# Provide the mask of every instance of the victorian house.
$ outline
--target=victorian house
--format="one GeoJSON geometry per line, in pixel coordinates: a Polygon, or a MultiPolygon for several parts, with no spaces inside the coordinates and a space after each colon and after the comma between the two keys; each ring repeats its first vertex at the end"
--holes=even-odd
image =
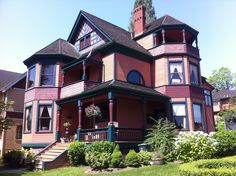
{"type": "Polygon", "coordinates": [[[214,131],[214,124],[211,93],[213,88],[201,75],[200,62],[201,60],[198,47],[198,31],[186,24],[168,15],[162,17],[149,24],[145,24],[145,8],[141,6],[134,11],[134,33],[129,32],[117,26],[84,11],[80,12],[67,40],[59,39],[53,42],[24,61],[28,69],[25,97],[25,110],[22,146],[28,148],[45,148],[40,153],[46,161],[55,160],[56,156],[50,158],[44,152],[57,145],[57,141],[63,140],[66,134],[64,123],[68,121],[71,125],[69,129],[70,141],[74,138],[80,141],[91,142],[99,140],[113,141],[120,144],[121,148],[127,148],[134,147],[143,141],[148,128],[152,127],[153,121],[148,117],[159,118],[167,118],[175,123],[179,130],[201,130],[207,132],[214,131]],[[91,105],[98,106],[101,110],[101,117],[86,117],[85,108],[91,105]]]}

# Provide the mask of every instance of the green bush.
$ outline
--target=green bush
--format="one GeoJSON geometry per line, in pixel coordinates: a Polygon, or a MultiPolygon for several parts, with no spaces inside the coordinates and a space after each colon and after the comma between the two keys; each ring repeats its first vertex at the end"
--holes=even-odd
{"type": "Polygon", "coordinates": [[[205,175],[214,176],[232,176],[236,175],[236,156],[232,157],[230,157],[218,159],[202,160],[197,161],[181,165],[179,169],[180,169],[180,175],[183,176],[207,176],[205,175]]]}
{"type": "Polygon", "coordinates": [[[139,163],[143,165],[149,165],[150,163],[151,158],[151,154],[150,153],[145,151],[142,151],[138,153],[138,155],[139,163]]]}
{"type": "Polygon", "coordinates": [[[174,144],[177,133],[176,126],[172,123],[167,120],[161,119],[160,118],[157,122],[155,119],[153,119],[156,123],[146,137],[145,143],[149,144],[151,147],[153,151],[157,152],[162,153],[165,155],[172,151],[174,148],[174,144]]]}
{"type": "Polygon", "coordinates": [[[231,108],[229,109],[228,109],[218,113],[218,115],[223,117],[226,121],[231,122],[236,122],[236,108],[231,108]]]}
{"type": "Polygon", "coordinates": [[[217,142],[216,141],[212,136],[200,131],[195,131],[197,132],[180,132],[177,138],[176,137],[175,147],[175,151],[176,158],[177,160],[181,160],[187,162],[202,159],[207,159],[212,158],[216,151],[217,142]]]}
{"type": "Polygon", "coordinates": [[[119,148],[119,144],[118,146],[117,144],[111,156],[111,161],[110,166],[116,168],[123,167],[122,153],[121,152],[119,148]]]}
{"type": "Polygon", "coordinates": [[[223,131],[219,131],[213,134],[213,138],[218,142],[218,145],[216,147],[217,151],[216,152],[216,157],[231,156],[236,154],[236,130],[221,130],[223,131]]]}
{"type": "Polygon", "coordinates": [[[113,151],[113,143],[112,143],[105,141],[96,141],[98,142],[94,142],[86,149],[85,160],[86,162],[91,168],[96,169],[101,169],[106,168],[110,165],[111,155],[113,151]]]}
{"type": "Polygon", "coordinates": [[[126,166],[135,167],[139,167],[140,166],[139,159],[137,154],[134,150],[130,150],[128,154],[126,155],[125,162],[126,166]]]}
{"type": "Polygon", "coordinates": [[[85,143],[77,141],[72,142],[69,146],[68,151],[68,155],[70,163],[75,166],[82,165],[85,163],[85,151],[86,147],[85,143]]]}
{"type": "Polygon", "coordinates": [[[11,168],[16,168],[20,166],[21,166],[22,162],[23,153],[19,150],[13,150],[11,151],[10,151],[4,154],[3,157],[3,163],[7,166],[11,168]]]}

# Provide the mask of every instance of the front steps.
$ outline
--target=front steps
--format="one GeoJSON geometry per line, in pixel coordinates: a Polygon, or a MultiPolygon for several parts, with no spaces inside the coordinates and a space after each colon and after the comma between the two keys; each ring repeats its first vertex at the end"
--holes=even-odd
{"type": "Polygon", "coordinates": [[[62,143],[56,142],[58,143],[54,143],[44,149],[40,153],[36,155],[35,162],[35,170],[44,170],[51,169],[63,166],[68,166],[67,150],[69,145],[69,143],[62,143]]]}

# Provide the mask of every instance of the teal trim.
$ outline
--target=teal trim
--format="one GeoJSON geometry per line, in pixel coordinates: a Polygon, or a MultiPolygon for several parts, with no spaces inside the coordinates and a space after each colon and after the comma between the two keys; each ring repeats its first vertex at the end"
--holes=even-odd
{"type": "Polygon", "coordinates": [[[59,142],[60,142],[60,131],[56,131],[56,141],[59,142]]]}
{"type": "Polygon", "coordinates": [[[80,107],[82,106],[82,104],[81,100],[78,100],[77,102],[77,106],[80,107]]]}
{"type": "Polygon", "coordinates": [[[22,145],[21,146],[25,148],[43,148],[49,145],[51,143],[22,143],[22,145]]]}
{"type": "Polygon", "coordinates": [[[80,141],[80,137],[81,129],[79,127],[77,130],[77,140],[80,141]]]}
{"type": "Polygon", "coordinates": [[[108,93],[108,98],[109,100],[114,99],[114,95],[112,91],[111,91],[109,92],[108,93]]]}
{"type": "Polygon", "coordinates": [[[108,141],[110,142],[114,142],[115,140],[115,129],[114,125],[109,125],[108,128],[108,141]]]}

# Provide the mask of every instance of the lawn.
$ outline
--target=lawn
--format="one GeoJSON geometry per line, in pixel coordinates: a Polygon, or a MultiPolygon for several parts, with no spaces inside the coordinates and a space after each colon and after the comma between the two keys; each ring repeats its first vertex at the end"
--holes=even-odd
{"type": "MultiPolygon", "coordinates": [[[[167,165],[155,166],[148,166],[140,168],[124,171],[118,173],[106,174],[85,174],[84,172],[84,168],[82,167],[70,167],[55,169],[47,171],[32,172],[28,172],[20,175],[23,176],[89,176],[93,175],[100,176],[110,176],[108,175],[115,176],[169,176],[167,175],[175,176],[179,176],[178,167],[180,166],[177,164],[165,164],[167,165]]],[[[16,174],[5,174],[5,175],[0,173],[0,176],[20,176],[16,174]]]]}

